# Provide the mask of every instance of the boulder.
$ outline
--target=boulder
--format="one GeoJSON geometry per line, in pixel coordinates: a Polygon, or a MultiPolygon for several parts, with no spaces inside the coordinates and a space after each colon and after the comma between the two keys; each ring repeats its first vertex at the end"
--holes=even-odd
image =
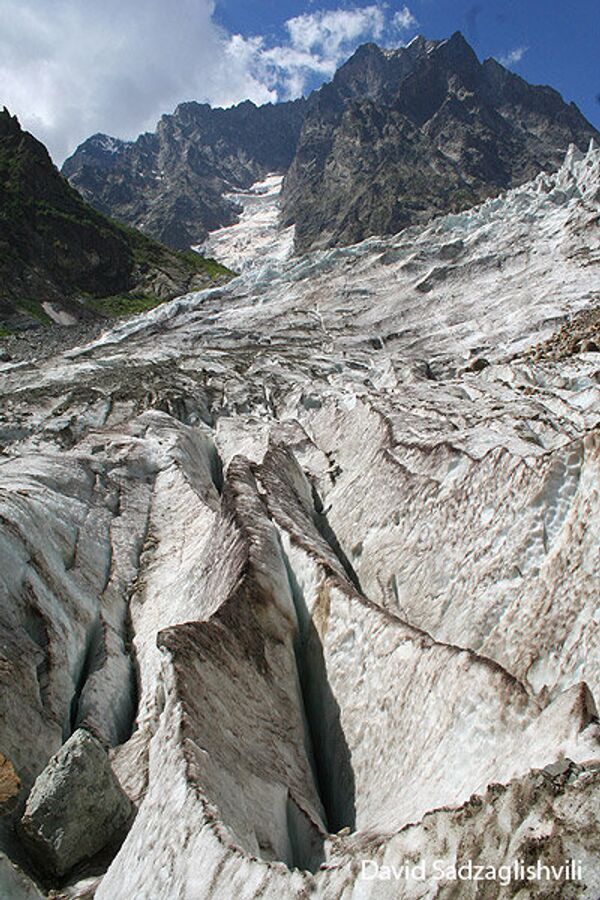
{"type": "Polygon", "coordinates": [[[468,366],[468,370],[475,373],[479,373],[490,366],[490,364],[488,360],[482,357],[476,357],[468,366]]]}
{"type": "Polygon", "coordinates": [[[132,806],[112,770],[106,753],[100,742],[84,729],[78,729],[61,748],[38,777],[29,796],[21,823],[21,836],[40,867],[53,876],[61,877],[81,861],[90,858],[123,835],[132,813],[132,806]]]}
{"type": "Polygon", "coordinates": [[[591,352],[595,353],[600,352],[600,349],[598,345],[595,341],[591,339],[587,339],[582,342],[581,347],[581,352],[591,353],[591,352]]]}

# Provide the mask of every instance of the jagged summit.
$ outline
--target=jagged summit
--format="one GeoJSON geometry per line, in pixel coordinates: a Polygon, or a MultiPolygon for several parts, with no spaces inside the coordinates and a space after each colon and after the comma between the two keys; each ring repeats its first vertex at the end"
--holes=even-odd
{"type": "MultiPolygon", "coordinates": [[[[114,164],[114,157],[129,146],[129,142],[118,139],[103,133],[96,133],[82,143],[78,149],[80,165],[91,169],[109,170],[114,164]]],[[[110,211],[106,205],[98,205],[98,210],[110,215],[110,211]]],[[[80,192],[85,195],[85,191],[80,192]]]]}
{"type": "Polygon", "coordinates": [[[296,245],[299,250],[351,243],[372,234],[390,233],[443,212],[468,208],[478,201],[534,177],[542,169],[557,169],[570,142],[583,149],[597,133],[573,104],[567,104],[552,88],[532,86],[493,60],[482,64],[460,31],[447,40],[429,42],[420,35],[407,47],[385,53],[375,48],[359,51],[337,73],[333,80],[310,99],[294,162],[286,176],[283,198],[284,224],[296,224],[296,245]]]}
{"type": "Polygon", "coordinates": [[[21,129],[18,118],[10,113],[5,105],[0,113],[0,136],[5,137],[9,135],[14,135],[20,133],[21,129]]]}
{"type": "Polygon", "coordinates": [[[473,51],[461,32],[457,31],[449,38],[441,40],[432,40],[419,33],[406,44],[396,47],[389,47],[381,46],[373,42],[367,42],[359,46],[348,60],[360,60],[370,56],[378,56],[382,55],[389,59],[409,56],[414,59],[421,59],[435,51],[442,46],[449,45],[459,52],[461,48],[463,52],[470,55],[473,51]]]}
{"type": "Polygon", "coordinates": [[[136,141],[127,143],[117,142],[118,152],[111,154],[102,147],[99,159],[96,144],[90,146],[86,141],[65,163],[62,171],[87,200],[101,210],[129,224],[136,225],[160,240],[174,247],[185,248],[201,242],[209,231],[236,220],[237,209],[226,196],[233,189],[246,188],[270,172],[284,172],[289,167],[295,151],[304,114],[305,100],[258,107],[249,100],[224,110],[192,101],[179,104],[174,113],[161,116],[156,132],[142,135],[136,141]]]}
{"type": "Polygon", "coordinates": [[[123,147],[128,145],[129,142],[113,137],[103,133],[96,133],[89,138],[85,143],[80,146],[85,147],[94,147],[104,151],[112,153],[117,152],[123,147]]]}

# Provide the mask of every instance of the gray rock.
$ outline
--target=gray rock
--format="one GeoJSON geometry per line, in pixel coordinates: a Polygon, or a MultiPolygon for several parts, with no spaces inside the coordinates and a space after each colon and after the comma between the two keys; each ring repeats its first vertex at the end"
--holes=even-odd
{"type": "Polygon", "coordinates": [[[593,339],[589,339],[583,341],[581,345],[581,352],[586,352],[590,353],[591,352],[596,353],[600,352],[600,349],[597,343],[593,339]]]}
{"type": "Polygon", "coordinates": [[[490,364],[488,360],[483,357],[477,357],[471,361],[468,367],[468,370],[475,373],[478,373],[489,367],[490,364]]]}
{"type": "Polygon", "coordinates": [[[555,762],[544,767],[544,773],[553,778],[558,777],[566,773],[574,764],[570,759],[562,758],[555,762]]]}
{"type": "Polygon", "coordinates": [[[7,900],[44,900],[44,896],[30,878],[4,854],[0,852],[0,897],[7,900]]]}
{"type": "Polygon", "coordinates": [[[42,868],[53,875],[62,876],[84,859],[92,857],[122,834],[132,813],[132,806],[113,773],[106,753],[99,741],[84,729],[78,729],[51,760],[37,779],[29,796],[21,825],[21,836],[42,868]]]}

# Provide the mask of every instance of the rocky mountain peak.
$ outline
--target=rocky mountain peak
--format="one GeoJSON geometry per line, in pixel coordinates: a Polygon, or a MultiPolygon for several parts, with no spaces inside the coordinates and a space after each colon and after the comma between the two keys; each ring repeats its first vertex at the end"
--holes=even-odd
{"type": "Polygon", "coordinates": [[[377,102],[390,103],[399,82],[413,71],[418,61],[427,55],[426,40],[422,38],[411,43],[408,47],[386,50],[373,43],[362,44],[349,59],[337,71],[330,85],[326,85],[317,93],[326,95],[335,93],[345,101],[356,99],[367,99],[377,102]]]}
{"type": "Polygon", "coordinates": [[[438,40],[429,40],[424,35],[420,34],[414,37],[405,47],[398,50],[390,50],[385,52],[392,53],[399,53],[404,50],[415,56],[421,56],[425,53],[431,52],[442,42],[438,40]]]}
{"type": "Polygon", "coordinates": [[[179,104],[174,113],[162,116],[155,132],[142,135],[132,143],[118,142],[119,152],[112,155],[103,151],[96,163],[87,141],[64,163],[63,172],[94,206],[174,247],[184,249],[203,242],[209,231],[236,221],[237,209],[226,196],[232,189],[248,187],[269,172],[286,172],[294,156],[307,101],[298,101],[258,107],[249,100],[229,108],[212,108],[208,105],[191,101],[179,104]]]}
{"type": "Polygon", "coordinates": [[[21,133],[21,128],[17,117],[12,115],[6,107],[5,105],[0,113],[0,137],[4,137],[21,133]]]}
{"type": "Polygon", "coordinates": [[[126,142],[103,133],[96,133],[87,142],[89,147],[92,147],[104,153],[113,154],[120,151],[126,144],[126,142]]]}
{"type": "Polygon", "coordinates": [[[372,234],[391,233],[445,211],[457,211],[533,177],[542,169],[556,170],[571,142],[583,150],[597,132],[573,104],[568,104],[551,88],[532,86],[493,60],[482,64],[460,31],[444,41],[428,41],[420,35],[406,47],[384,52],[371,45],[361,48],[309,104],[295,158],[286,177],[283,196],[284,224],[295,224],[297,250],[354,242],[372,234]]]}
{"type": "Polygon", "coordinates": [[[460,30],[456,30],[448,39],[436,42],[435,49],[446,48],[446,52],[451,53],[455,58],[466,57],[477,60],[475,52],[460,30]]]}
{"type": "Polygon", "coordinates": [[[95,169],[107,170],[111,169],[116,165],[119,154],[128,146],[127,142],[102,133],[96,133],[85,141],[78,149],[78,158],[76,167],[72,158],[65,161],[62,172],[68,179],[74,174],[78,167],[86,166],[95,169]]]}
{"type": "Polygon", "coordinates": [[[556,170],[570,142],[584,149],[596,131],[573,104],[567,104],[554,89],[530,85],[492,59],[481,63],[460,31],[445,40],[430,40],[420,34],[406,46],[385,50],[373,43],[362,44],[332,78],[306,100],[256,107],[250,100],[224,110],[191,101],[180,104],[173,114],[162,117],[156,131],[127,144],[100,135],[83,144],[65,164],[63,171],[91,204],[173,246],[182,248],[204,242],[209,232],[237,221],[238,211],[228,197],[232,190],[245,189],[270,173],[286,173],[283,194],[283,225],[296,225],[296,247],[300,251],[355,241],[372,234],[390,233],[440,213],[462,209],[534,177],[542,169],[556,170]]]}

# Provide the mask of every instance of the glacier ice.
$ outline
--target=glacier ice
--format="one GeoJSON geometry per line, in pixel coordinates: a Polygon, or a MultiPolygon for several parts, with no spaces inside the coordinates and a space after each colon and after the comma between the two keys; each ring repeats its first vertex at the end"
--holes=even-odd
{"type": "MultiPolygon", "coordinates": [[[[119,853],[93,884],[98,900],[141,898],[383,898],[444,896],[439,885],[369,882],[359,875],[362,858],[398,866],[408,859],[508,863],[521,857],[582,859],[586,881],[571,895],[595,900],[599,887],[600,734],[594,698],[600,697],[600,488],[600,353],[580,353],[561,360],[529,353],[578,312],[598,304],[600,153],[593,145],[585,155],[570,150],[562,169],[464,213],[350,247],[292,257],[292,234],[277,230],[277,178],[246,193],[241,221],[211,238],[210,248],[241,273],[230,285],[181,298],[109,330],[94,342],[50,359],[0,365],[0,561],[2,754],[12,761],[27,792],[59,746],[78,728],[87,728],[109,747],[113,769],[139,812],[119,853]]],[[[0,850],[26,868],[10,831],[19,809],[0,826],[0,850]]],[[[0,876],[33,897],[37,889],[2,856],[0,876]]],[[[86,896],[91,879],[82,877],[67,896],[86,896]]]]}

